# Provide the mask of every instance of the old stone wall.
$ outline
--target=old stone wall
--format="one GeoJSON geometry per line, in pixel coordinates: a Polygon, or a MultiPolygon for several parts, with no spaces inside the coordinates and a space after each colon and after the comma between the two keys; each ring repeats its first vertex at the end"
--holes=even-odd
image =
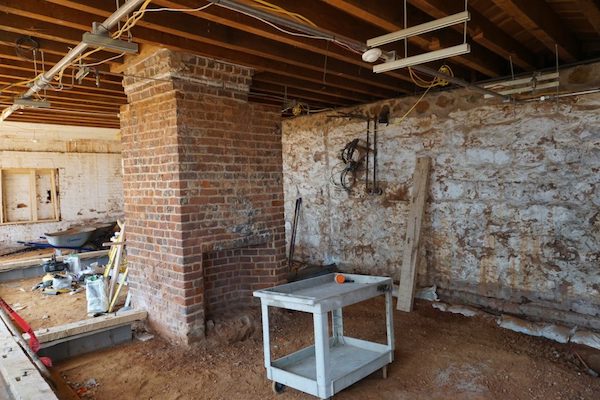
{"type": "Polygon", "coordinates": [[[128,78],[123,83],[130,102],[122,111],[122,124],[125,172],[124,179],[128,250],[133,294],[136,306],[148,310],[151,323],[164,335],[189,343],[203,336],[205,319],[208,314],[250,303],[252,290],[273,285],[283,279],[285,260],[285,238],[284,234],[281,139],[278,108],[246,102],[252,73],[249,69],[200,57],[160,50],[150,56],[129,66],[128,75],[152,77],[152,80],[128,78]]]}
{"type": "Polygon", "coordinates": [[[446,297],[499,309],[514,305],[510,310],[534,317],[566,321],[597,327],[600,310],[600,176],[600,94],[566,98],[559,101],[507,104],[489,101],[463,90],[429,94],[404,121],[400,118],[415,102],[416,98],[386,101],[353,109],[354,114],[375,115],[385,105],[390,106],[392,118],[389,126],[379,125],[378,161],[381,195],[365,194],[364,169],[357,174],[358,181],[350,193],[332,183],[339,177],[340,166],[339,153],[346,143],[356,138],[366,140],[366,121],[330,118],[325,113],[286,121],[283,126],[285,208],[288,239],[296,197],[304,198],[296,245],[297,258],[316,263],[336,263],[345,270],[399,277],[412,177],[416,156],[429,155],[433,162],[423,237],[423,256],[419,271],[419,285],[436,284],[446,297]]]}
{"type": "MultiPolygon", "coordinates": [[[[12,122],[5,122],[0,125],[0,169],[56,169],[57,175],[60,220],[55,222],[29,222],[0,225],[0,249],[20,247],[16,241],[38,241],[46,233],[68,228],[73,225],[112,221],[123,217],[123,207],[121,159],[121,147],[118,129],[94,128],[12,122]]],[[[5,194],[6,213],[13,212],[10,208],[17,204],[27,205],[29,201],[29,180],[25,179],[26,186],[11,187],[9,182],[5,182],[6,189],[11,195],[5,194]]],[[[49,207],[40,186],[38,196],[39,207],[49,207]]],[[[28,216],[30,211],[28,207],[20,210],[28,216]]]]}

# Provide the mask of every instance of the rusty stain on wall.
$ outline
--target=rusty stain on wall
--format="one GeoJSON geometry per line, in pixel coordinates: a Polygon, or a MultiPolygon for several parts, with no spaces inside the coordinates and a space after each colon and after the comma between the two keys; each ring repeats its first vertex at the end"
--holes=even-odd
{"type": "Polygon", "coordinates": [[[557,106],[553,101],[522,104],[505,104],[476,100],[464,90],[429,95],[422,113],[415,112],[400,124],[394,123],[416,99],[390,100],[353,109],[366,114],[384,104],[392,109],[391,124],[379,130],[379,174],[384,192],[381,196],[366,195],[361,178],[350,194],[331,185],[332,168],[337,164],[339,151],[353,138],[365,138],[366,125],[361,121],[326,117],[322,114],[288,120],[283,125],[285,207],[288,235],[296,197],[303,196],[303,208],[298,230],[296,256],[312,263],[336,263],[345,270],[399,277],[411,179],[417,154],[433,157],[430,192],[424,229],[425,263],[419,284],[436,284],[440,287],[520,303],[532,301],[546,302],[566,310],[596,314],[600,308],[600,232],[599,228],[600,180],[600,94],[564,99],[557,106]]]}

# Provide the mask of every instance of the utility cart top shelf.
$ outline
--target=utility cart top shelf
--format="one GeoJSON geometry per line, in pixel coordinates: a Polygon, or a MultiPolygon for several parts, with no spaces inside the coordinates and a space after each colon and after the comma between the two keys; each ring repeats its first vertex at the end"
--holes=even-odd
{"type": "Polygon", "coordinates": [[[268,378],[274,382],[274,390],[279,391],[286,385],[324,399],[331,396],[379,369],[386,371],[387,364],[393,361],[394,345],[392,295],[392,279],[385,277],[367,276],[344,273],[345,283],[336,283],[336,273],[321,276],[254,292],[254,295],[261,298],[265,363],[268,378]],[[277,307],[313,313],[315,344],[271,362],[268,307],[277,307]],[[385,295],[386,309],[387,344],[381,344],[344,336],[342,311],[343,307],[360,302],[381,295],[385,295]],[[328,315],[330,311],[332,318],[332,336],[329,336],[328,315]]]}
{"type": "Polygon", "coordinates": [[[309,312],[319,311],[326,312],[360,302],[391,290],[392,282],[391,278],[350,274],[344,274],[346,279],[352,281],[341,284],[335,282],[336,273],[326,275],[257,291],[253,295],[267,302],[272,306],[309,312]]]}

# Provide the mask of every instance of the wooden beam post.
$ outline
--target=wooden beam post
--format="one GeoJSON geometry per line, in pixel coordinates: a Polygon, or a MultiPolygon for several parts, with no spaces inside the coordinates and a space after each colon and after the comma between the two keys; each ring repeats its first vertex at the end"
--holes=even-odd
{"type": "Polygon", "coordinates": [[[30,207],[30,221],[38,221],[37,198],[37,175],[35,169],[31,169],[29,175],[29,181],[30,189],[29,187],[30,207]]]}
{"type": "Polygon", "coordinates": [[[56,174],[57,170],[52,168],[50,178],[51,176],[51,200],[53,205],[54,215],[54,220],[58,221],[60,220],[59,201],[57,193],[57,183],[56,174]]]}
{"type": "Polygon", "coordinates": [[[0,167],[0,224],[4,223],[4,203],[3,184],[3,171],[0,167]]]}
{"type": "Polygon", "coordinates": [[[428,191],[429,172],[431,163],[431,157],[417,157],[416,162],[415,171],[413,177],[413,189],[407,223],[407,228],[404,245],[397,305],[398,310],[409,312],[412,311],[416,280],[416,269],[419,261],[421,229],[422,221],[424,214],[428,191]]]}

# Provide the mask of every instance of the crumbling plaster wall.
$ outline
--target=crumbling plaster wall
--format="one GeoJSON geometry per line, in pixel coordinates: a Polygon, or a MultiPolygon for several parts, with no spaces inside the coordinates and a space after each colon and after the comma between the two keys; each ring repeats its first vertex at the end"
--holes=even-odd
{"type": "Polygon", "coordinates": [[[286,223],[288,245],[295,198],[304,198],[296,244],[296,258],[315,263],[336,263],[344,270],[399,277],[409,200],[416,156],[425,155],[432,157],[431,182],[423,235],[423,255],[419,273],[419,284],[437,284],[443,294],[494,308],[502,308],[497,299],[516,304],[519,312],[543,318],[544,310],[553,310],[548,319],[569,320],[565,313],[575,312],[584,325],[600,313],[600,153],[600,94],[561,99],[558,105],[554,102],[507,104],[489,101],[464,90],[429,94],[405,121],[398,121],[417,98],[386,101],[357,108],[352,112],[374,115],[386,104],[392,109],[390,126],[379,126],[379,179],[384,194],[377,196],[365,194],[364,172],[358,173],[358,181],[352,192],[348,193],[332,184],[342,147],[354,138],[366,139],[366,122],[327,117],[328,113],[288,120],[283,125],[284,176],[286,223]],[[539,305],[541,310],[523,311],[529,301],[539,305]]]}
{"type": "MultiPolygon", "coordinates": [[[[120,132],[116,129],[94,128],[11,122],[0,123],[0,168],[23,168],[58,169],[58,188],[61,220],[57,222],[48,222],[0,225],[0,247],[13,245],[20,240],[38,240],[45,233],[67,228],[72,225],[98,221],[113,221],[122,216],[123,208],[120,132]]],[[[23,191],[23,196],[28,197],[28,191],[23,191]]]]}

